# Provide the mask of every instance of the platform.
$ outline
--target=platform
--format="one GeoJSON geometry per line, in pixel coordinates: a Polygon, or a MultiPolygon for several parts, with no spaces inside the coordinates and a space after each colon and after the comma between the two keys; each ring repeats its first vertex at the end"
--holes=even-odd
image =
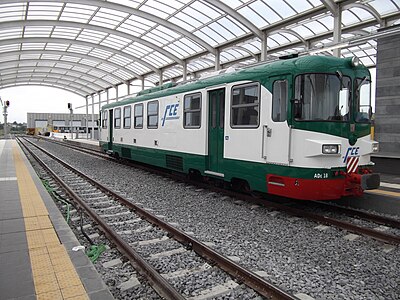
{"type": "Polygon", "coordinates": [[[72,247],[80,245],[51,198],[47,192],[15,140],[0,140],[0,271],[0,300],[13,299],[114,299],[110,293],[90,261],[82,250],[72,251],[72,247]]]}

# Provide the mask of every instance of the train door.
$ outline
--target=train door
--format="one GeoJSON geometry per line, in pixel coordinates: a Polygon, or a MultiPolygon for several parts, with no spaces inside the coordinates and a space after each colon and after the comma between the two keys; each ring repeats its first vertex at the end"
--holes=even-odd
{"type": "Polygon", "coordinates": [[[224,127],[225,105],[225,88],[221,89],[215,90],[208,92],[209,110],[208,138],[208,169],[204,172],[207,174],[216,176],[220,177],[224,177],[223,170],[223,163],[224,141],[224,127]]]}
{"type": "Polygon", "coordinates": [[[287,121],[288,117],[289,97],[291,94],[290,79],[290,75],[279,76],[270,78],[272,85],[272,104],[268,106],[264,113],[267,113],[266,122],[263,126],[263,156],[267,163],[289,165],[291,161],[290,147],[291,139],[291,129],[287,121]]]}
{"type": "Polygon", "coordinates": [[[112,150],[113,148],[113,111],[111,108],[109,111],[109,122],[108,126],[109,130],[108,135],[108,150],[112,150]]]}

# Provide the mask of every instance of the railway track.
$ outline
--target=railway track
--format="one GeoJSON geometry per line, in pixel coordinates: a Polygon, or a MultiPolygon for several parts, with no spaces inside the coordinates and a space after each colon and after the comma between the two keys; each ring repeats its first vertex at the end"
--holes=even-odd
{"type": "Polygon", "coordinates": [[[244,268],[183,231],[166,222],[160,217],[120,196],[82,173],[44,149],[25,139],[18,141],[29,153],[51,176],[74,202],[79,210],[84,211],[101,229],[119,250],[148,281],[162,298],[169,299],[205,299],[220,294],[227,293],[231,290],[241,288],[257,293],[269,299],[298,299],[277,287],[258,275],[244,268]],[[193,293],[187,293],[187,289],[178,282],[187,277],[189,281],[191,276],[201,276],[203,272],[205,277],[210,277],[208,284],[211,288],[193,293]],[[185,268],[180,268],[172,272],[162,274],[154,268],[152,263],[158,259],[173,256],[180,266],[185,265],[185,268]],[[218,274],[217,281],[211,274],[218,274]],[[241,287],[241,283],[245,284],[246,288],[241,287]],[[179,281],[173,280],[179,277],[179,281]],[[156,253],[151,253],[156,249],[156,253]]]}
{"type": "MultiPolygon", "coordinates": [[[[217,187],[197,181],[190,180],[178,175],[168,173],[161,170],[145,166],[131,162],[116,160],[107,156],[106,159],[141,168],[147,171],[154,172],[160,175],[165,176],[181,181],[183,180],[193,185],[209,190],[223,194],[268,208],[285,212],[291,215],[311,220],[321,224],[337,227],[359,235],[368,236],[383,242],[396,245],[400,244],[400,236],[394,234],[383,232],[381,227],[374,228],[374,224],[378,224],[397,229],[400,229],[400,221],[395,219],[361,211],[351,208],[334,205],[328,203],[313,201],[314,202],[284,201],[287,203],[279,203],[283,200],[268,196],[273,200],[269,200],[264,197],[256,197],[217,187]],[[361,225],[357,224],[359,219],[373,223],[361,225]],[[326,216],[333,213],[337,216],[326,216]],[[343,218],[343,214],[351,218],[343,218]]],[[[104,154],[92,152],[88,153],[84,148],[83,152],[100,157],[104,158],[104,154]]],[[[80,148],[76,146],[65,145],[64,143],[58,143],[63,146],[70,147],[80,152],[80,148]]]]}

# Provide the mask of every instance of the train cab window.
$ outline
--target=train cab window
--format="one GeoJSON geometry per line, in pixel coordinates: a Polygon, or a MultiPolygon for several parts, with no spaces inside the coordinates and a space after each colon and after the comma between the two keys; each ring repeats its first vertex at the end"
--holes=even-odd
{"type": "Polygon", "coordinates": [[[103,111],[102,126],[102,128],[106,129],[107,127],[108,115],[108,111],[106,110],[107,111],[103,111]]]}
{"type": "Polygon", "coordinates": [[[197,94],[186,95],[184,98],[184,128],[200,128],[201,126],[201,93],[195,93],[197,94]]]}
{"type": "Polygon", "coordinates": [[[134,127],[135,129],[139,129],[143,128],[143,104],[136,104],[134,107],[134,127]]]}
{"type": "Polygon", "coordinates": [[[131,128],[131,106],[125,106],[123,112],[124,112],[123,125],[124,128],[131,128]]]}
{"type": "Polygon", "coordinates": [[[258,127],[259,123],[259,110],[260,106],[259,97],[259,83],[252,83],[233,87],[232,91],[231,112],[231,125],[234,129],[236,127],[249,128],[254,128],[258,127]]]}
{"type": "Polygon", "coordinates": [[[152,101],[147,104],[147,128],[154,129],[154,128],[158,128],[158,122],[159,106],[159,102],[157,101],[152,101]]]}
{"type": "Polygon", "coordinates": [[[118,129],[121,128],[121,108],[116,108],[114,111],[114,128],[118,129]]]}
{"type": "Polygon", "coordinates": [[[272,110],[272,120],[276,122],[282,122],[287,120],[287,114],[288,92],[288,84],[287,80],[278,80],[273,83],[273,87],[272,110]]]}

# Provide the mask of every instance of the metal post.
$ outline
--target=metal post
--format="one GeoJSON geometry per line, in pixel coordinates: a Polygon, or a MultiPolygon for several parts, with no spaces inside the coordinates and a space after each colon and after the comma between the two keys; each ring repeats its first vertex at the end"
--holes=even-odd
{"type": "MultiPolygon", "coordinates": [[[[342,15],[342,10],[340,6],[338,5],[337,4],[336,12],[334,15],[334,21],[333,36],[333,40],[334,44],[339,44],[341,40],[341,35],[342,29],[341,25],[342,15]]],[[[333,50],[333,56],[338,57],[342,56],[341,55],[341,49],[339,48],[337,48],[333,50]]]]}
{"type": "Polygon", "coordinates": [[[107,100],[107,104],[109,104],[109,90],[107,87],[106,92],[107,99],[105,100],[107,100]]]}
{"type": "Polygon", "coordinates": [[[130,95],[131,88],[130,81],[128,81],[126,82],[127,86],[127,94],[130,95]]]}
{"type": "Polygon", "coordinates": [[[118,86],[113,87],[115,88],[116,92],[116,101],[118,101],[119,95],[118,86]]]}
{"type": "Polygon", "coordinates": [[[159,85],[160,87],[163,83],[163,72],[160,68],[159,81],[159,85]]]}
{"type": "Polygon", "coordinates": [[[261,52],[260,61],[265,61],[267,57],[267,36],[264,32],[263,37],[263,39],[261,41],[261,52]]]}
{"type": "Polygon", "coordinates": [[[91,139],[94,140],[94,94],[92,94],[92,128],[91,139]]]}
{"type": "Polygon", "coordinates": [[[145,82],[145,80],[143,76],[141,79],[141,90],[144,90],[145,82]]]}
{"type": "Polygon", "coordinates": [[[73,111],[72,106],[71,104],[70,113],[70,127],[71,135],[71,139],[73,139],[73,111]]]}
{"type": "Polygon", "coordinates": [[[217,71],[221,69],[220,60],[220,50],[218,49],[216,49],[215,60],[215,71],[217,71]]]}
{"type": "Polygon", "coordinates": [[[183,66],[183,81],[186,81],[187,79],[187,63],[188,62],[184,61],[183,66]]]}
{"type": "Polygon", "coordinates": [[[4,138],[7,139],[7,105],[4,105],[3,108],[4,124],[4,138]]]}
{"type": "Polygon", "coordinates": [[[85,118],[86,124],[85,124],[86,126],[86,139],[89,139],[88,124],[88,119],[89,121],[88,114],[88,96],[85,97],[86,101],[86,120],[85,118]]]}

